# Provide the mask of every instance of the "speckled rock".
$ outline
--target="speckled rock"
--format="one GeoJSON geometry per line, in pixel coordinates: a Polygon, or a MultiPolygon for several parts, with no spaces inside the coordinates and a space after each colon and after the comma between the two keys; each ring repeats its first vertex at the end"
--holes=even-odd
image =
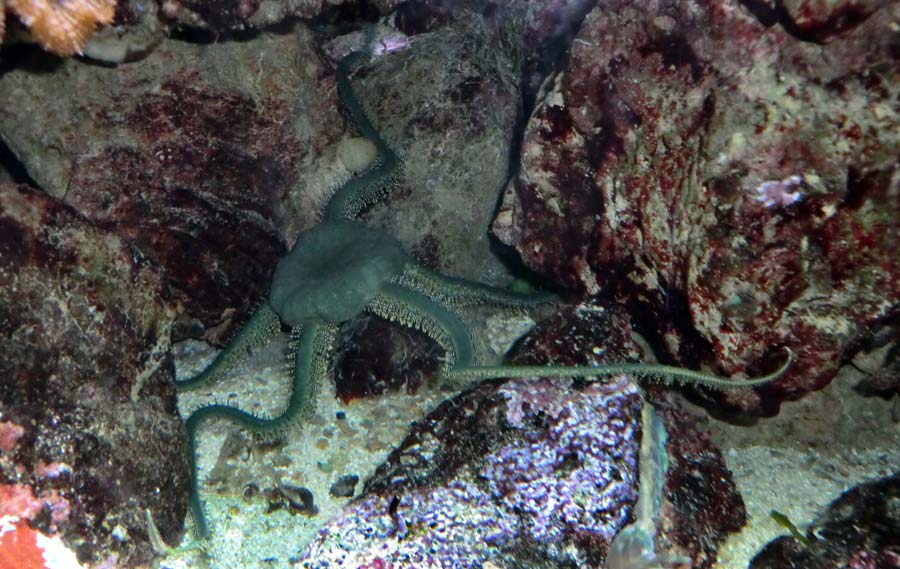
{"type": "Polygon", "coordinates": [[[516,380],[499,385],[486,385],[446,402],[420,423],[367,484],[363,495],[325,526],[316,541],[301,555],[301,568],[394,566],[441,567],[476,567],[490,559],[502,567],[515,567],[528,558],[550,563],[599,562],[635,502],[641,402],[636,386],[623,376],[607,384],[596,384],[580,390],[571,389],[571,380],[516,380]]]}
{"type": "Polygon", "coordinates": [[[782,400],[797,398],[828,383],[859,338],[900,299],[900,252],[894,244],[900,236],[896,149],[900,144],[897,68],[892,49],[899,6],[895,3],[854,24],[822,46],[802,41],[781,26],[762,23],[741,2],[682,0],[644,10],[625,2],[610,2],[590,13],[574,41],[566,69],[555,79],[529,121],[523,142],[521,172],[508,188],[493,227],[500,239],[516,248],[531,267],[564,287],[590,294],[605,294],[627,305],[674,359],[692,367],[706,365],[725,375],[771,371],[789,346],[798,358],[786,377],[759,390],[714,394],[721,405],[755,414],[774,414],[782,400]]]}
{"type": "Polygon", "coordinates": [[[311,35],[299,26],[292,34],[260,36],[252,45],[232,42],[208,46],[166,42],[141,61],[108,69],[74,60],[61,61],[53,73],[34,73],[24,64],[7,73],[0,85],[0,133],[31,176],[49,194],[60,197],[100,225],[126,238],[162,268],[189,315],[208,328],[221,325],[206,336],[213,341],[229,330],[232,317],[243,312],[266,293],[272,268],[285,250],[282,230],[285,220],[316,215],[309,203],[317,193],[327,193],[341,167],[334,148],[340,133],[336,97],[323,96],[323,66],[313,54],[311,35]],[[300,176],[304,178],[302,197],[291,192],[300,176]]]}
{"type": "MultiPolygon", "coordinates": [[[[315,541],[301,554],[302,567],[478,567],[490,560],[494,567],[601,567],[613,537],[630,519],[637,495],[642,399],[636,385],[624,375],[588,384],[570,379],[522,379],[488,382],[445,402],[420,422],[365,485],[363,493],[325,526],[315,541]]],[[[671,475],[677,477],[667,484],[656,546],[658,552],[691,556],[695,567],[709,567],[724,536],[744,524],[744,507],[721,457],[696,419],[659,395],[663,418],[672,438],[687,439],[670,442],[671,475]]],[[[552,356],[568,363],[599,362],[637,351],[624,330],[615,329],[623,315],[595,306],[582,306],[559,315],[532,333],[528,358],[522,355],[519,363],[540,363],[552,356]],[[610,331],[608,347],[598,335],[610,331]]]]}
{"type": "Polygon", "coordinates": [[[17,512],[41,532],[60,535],[84,563],[118,562],[119,566],[136,566],[151,559],[143,510],[150,508],[165,538],[174,543],[182,533],[190,474],[186,435],[175,407],[174,370],[170,353],[170,331],[176,314],[161,297],[165,285],[157,270],[125,241],[96,227],[64,203],[26,186],[0,185],[0,423],[0,484],[7,498],[12,492],[26,502],[32,497],[35,507],[17,512]]]}
{"type": "MultiPolygon", "coordinates": [[[[664,491],[665,501],[657,522],[660,532],[657,538],[657,551],[675,551],[692,558],[694,569],[709,567],[715,562],[717,551],[729,534],[739,531],[747,521],[745,506],[721,453],[709,436],[706,418],[689,409],[682,396],[657,383],[643,382],[647,397],[662,420],[669,435],[667,449],[670,463],[664,491]]],[[[512,361],[522,364],[544,364],[550,361],[568,365],[593,365],[610,362],[640,361],[643,357],[642,350],[633,340],[629,317],[621,306],[581,305],[565,308],[537,325],[534,330],[517,344],[511,355],[512,361]]]]}
{"type": "Polygon", "coordinates": [[[787,567],[799,569],[895,569],[900,567],[900,474],[863,484],[849,490],[831,504],[826,511],[816,519],[807,531],[808,547],[792,536],[782,536],[767,545],[750,563],[750,569],[773,569],[787,567]]]}

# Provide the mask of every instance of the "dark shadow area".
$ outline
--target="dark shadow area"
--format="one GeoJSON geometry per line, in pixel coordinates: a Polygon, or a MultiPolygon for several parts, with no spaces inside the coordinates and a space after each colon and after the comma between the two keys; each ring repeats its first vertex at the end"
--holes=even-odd
{"type": "Polygon", "coordinates": [[[15,183],[28,185],[35,188],[39,187],[29,173],[26,167],[18,158],[4,141],[0,140],[0,169],[5,170],[10,176],[15,183]]]}
{"type": "Polygon", "coordinates": [[[858,25],[876,12],[868,11],[865,6],[857,5],[853,3],[845,3],[833,11],[828,19],[820,24],[803,27],[798,26],[789,13],[782,0],[778,0],[773,4],[766,0],[741,0],[741,4],[765,27],[771,27],[777,24],[783,28],[787,33],[801,41],[813,43],[822,43],[829,38],[849,30],[858,25]]]}

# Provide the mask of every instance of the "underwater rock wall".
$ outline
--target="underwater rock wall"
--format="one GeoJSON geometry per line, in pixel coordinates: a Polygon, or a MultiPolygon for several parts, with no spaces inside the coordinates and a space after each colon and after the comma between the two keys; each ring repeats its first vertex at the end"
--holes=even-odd
{"type": "Polygon", "coordinates": [[[31,529],[62,537],[81,562],[111,563],[129,567],[149,562],[152,553],[146,540],[145,507],[151,509],[164,535],[171,540],[182,534],[190,475],[185,431],[175,406],[174,368],[169,348],[175,314],[165,301],[165,284],[156,268],[119,237],[98,228],[65,204],[34,189],[7,183],[0,185],[0,439],[0,515],[30,520],[31,529]]]}
{"type": "Polygon", "coordinates": [[[307,174],[313,200],[316,187],[328,186],[326,178],[317,183],[315,164],[325,146],[337,133],[327,125],[329,115],[336,116],[336,100],[322,100],[316,77],[321,71],[306,33],[301,27],[296,34],[262,37],[253,45],[233,43],[213,47],[166,41],[145,60],[110,68],[64,60],[53,73],[35,73],[26,66],[7,72],[0,83],[0,133],[37,184],[51,195],[61,198],[95,222],[125,238],[159,266],[189,316],[211,330],[206,337],[216,343],[229,334],[234,319],[265,294],[274,265],[286,250],[280,227],[286,209],[295,210],[289,195],[299,173],[307,174]],[[285,61],[305,63],[285,68],[285,61]],[[306,109],[298,118],[294,105],[306,109]],[[79,93],[64,98],[58,93],[79,93]]]}
{"type": "Polygon", "coordinates": [[[574,40],[565,69],[551,82],[528,123],[522,148],[521,171],[508,187],[493,227],[500,239],[516,248],[530,267],[565,288],[615,297],[646,323],[675,360],[691,366],[717,366],[725,375],[769,369],[783,346],[793,349],[797,361],[786,377],[753,393],[729,392],[714,395],[723,405],[754,414],[775,414],[781,401],[796,398],[827,384],[864,335],[900,301],[900,258],[896,246],[900,209],[896,150],[900,143],[893,22],[898,16],[897,4],[863,10],[823,44],[805,41],[774,21],[764,23],[737,1],[682,1],[639,8],[630,2],[604,2],[590,13],[574,40]]]}

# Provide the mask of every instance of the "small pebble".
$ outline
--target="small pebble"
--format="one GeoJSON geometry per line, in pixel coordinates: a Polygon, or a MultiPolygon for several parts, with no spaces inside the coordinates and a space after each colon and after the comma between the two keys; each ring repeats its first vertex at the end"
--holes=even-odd
{"type": "Polygon", "coordinates": [[[350,474],[352,475],[344,475],[338,478],[331,486],[329,493],[335,497],[352,497],[355,492],[355,487],[359,480],[359,476],[350,474]]]}

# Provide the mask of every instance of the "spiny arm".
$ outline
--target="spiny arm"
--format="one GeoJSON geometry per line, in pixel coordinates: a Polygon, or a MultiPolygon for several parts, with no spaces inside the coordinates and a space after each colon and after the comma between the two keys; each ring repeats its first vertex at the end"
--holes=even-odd
{"type": "Polygon", "coordinates": [[[280,330],[280,319],[265,301],[257,309],[248,321],[228,344],[200,374],[182,381],[176,381],[176,387],[180,390],[189,390],[198,388],[213,382],[224,372],[245,360],[250,352],[269,341],[280,330]]]}
{"type": "Polygon", "coordinates": [[[437,301],[459,308],[474,305],[487,305],[505,308],[527,308],[555,301],[559,298],[550,292],[539,292],[527,294],[512,292],[473,281],[460,278],[446,276],[416,264],[410,264],[399,278],[399,284],[408,287],[437,301]]]}
{"type": "Polygon", "coordinates": [[[608,364],[597,366],[507,366],[473,367],[449,370],[445,375],[450,380],[468,382],[496,378],[521,377],[566,377],[575,376],[596,378],[622,374],[627,374],[664,382],[678,382],[686,384],[698,384],[717,389],[752,387],[768,383],[777,379],[786,373],[793,361],[793,353],[789,348],[785,348],[787,356],[784,363],[776,370],[766,375],[746,380],[725,378],[693,370],[666,365],[634,363],[608,364]]]}
{"type": "Polygon", "coordinates": [[[395,185],[401,170],[401,162],[398,156],[388,145],[373,126],[354,91],[349,77],[352,66],[358,61],[369,57],[374,39],[374,26],[370,26],[364,49],[345,56],[338,64],[335,75],[339,95],[347,110],[362,135],[375,145],[377,153],[375,165],[362,175],[347,182],[338,189],[329,201],[323,213],[326,219],[353,219],[364,209],[376,201],[395,185]]]}
{"type": "Polygon", "coordinates": [[[367,309],[379,316],[420,330],[440,344],[445,350],[451,363],[451,368],[473,369],[475,352],[469,331],[464,322],[457,314],[424,295],[396,284],[388,283],[367,309]]]}
{"type": "MultiPolygon", "coordinates": [[[[310,413],[314,402],[314,394],[327,368],[327,358],[337,327],[333,324],[314,321],[303,322],[302,331],[294,334],[296,342],[291,345],[296,351],[290,397],[287,405],[281,413],[272,417],[260,416],[227,404],[214,404],[201,407],[192,413],[185,422],[190,448],[197,449],[196,438],[199,427],[209,419],[225,419],[258,434],[278,433],[288,427],[291,422],[310,413]]],[[[201,539],[207,538],[211,533],[200,497],[196,452],[191,457],[192,474],[190,492],[190,510],[195,523],[197,536],[201,539]]]]}

